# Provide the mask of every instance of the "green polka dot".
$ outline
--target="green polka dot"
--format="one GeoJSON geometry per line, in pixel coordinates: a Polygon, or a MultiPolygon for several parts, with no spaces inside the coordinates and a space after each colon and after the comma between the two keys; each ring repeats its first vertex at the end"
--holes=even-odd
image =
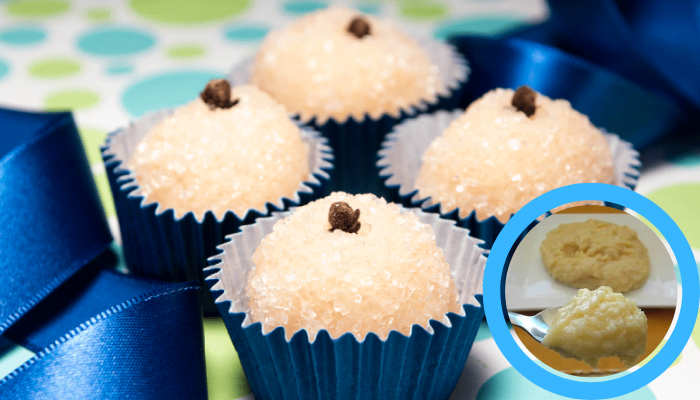
{"type": "MultiPolygon", "coordinates": [[[[662,341],[652,353],[646,358],[640,362],[639,362],[638,366],[641,367],[647,363],[654,357],[656,356],[661,349],[666,343],[666,341],[662,341]]],[[[677,358],[671,365],[672,368],[674,366],[681,362],[682,356],[682,352],[677,358]]]]}
{"type": "Polygon", "coordinates": [[[691,337],[697,347],[700,348],[700,314],[699,312],[694,329],[691,335],[691,337]]]}
{"type": "Polygon", "coordinates": [[[82,143],[87,155],[88,160],[91,165],[102,163],[102,158],[100,148],[105,143],[106,133],[98,128],[79,128],[82,143]]]}
{"type": "Polygon", "coordinates": [[[73,90],[67,90],[54,93],[48,96],[45,101],[45,108],[50,111],[65,110],[73,110],[89,108],[97,104],[99,100],[99,95],[92,90],[75,89],[73,90]]]}
{"type": "Polygon", "coordinates": [[[106,8],[91,8],[86,11],[86,17],[89,21],[96,22],[102,22],[107,21],[111,19],[112,13],[110,9],[106,8]]]}
{"type": "Polygon", "coordinates": [[[167,53],[168,57],[175,59],[187,59],[198,58],[204,56],[206,52],[206,48],[204,46],[196,44],[179,44],[168,48],[167,53]]]}
{"type": "Polygon", "coordinates": [[[50,17],[62,14],[69,10],[70,5],[67,1],[61,0],[35,0],[19,1],[16,0],[7,2],[7,10],[8,14],[14,17],[25,18],[37,18],[50,17]]]}
{"type": "Polygon", "coordinates": [[[400,3],[400,14],[405,17],[411,19],[430,20],[442,18],[449,14],[447,5],[437,2],[431,2],[411,0],[400,3]]]}
{"type": "Polygon", "coordinates": [[[205,318],[204,325],[206,368],[209,399],[236,399],[244,396],[252,392],[245,376],[237,354],[225,327],[221,319],[205,318]]]}
{"type": "Polygon", "coordinates": [[[691,247],[696,249],[700,249],[700,213],[700,184],[696,183],[690,183],[686,184],[680,184],[660,189],[650,193],[647,197],[661,207],[678,225],[686,237],[691,247]]]}
{"type": "Polygon", "coordinates": [[[226,20],[230,17],[240,14],[250,7],[251,0],[200,0],[196,1],[186,0],[131,0],[130,4],[133,10],[143,17],[151,20],[168,24],[180,25],[191,24],[200,24],[209,22],[226,20]]]}
{"type": "Polygon", "coordinates": [[[101,201],[104,210],[107,217],[116,216],[116,212],[110,187],[108,178],[106,172],[104,172],[97,174],[93,175],[101,201]]]}
{"type": "Polygon", "coordinates": [[[38,61],[30,65],[29,72],[32,76],[40,78],[61,78],[77,74],[81,68],[80,64],[76,61],[64,58],[51,58],[38,61]]]}

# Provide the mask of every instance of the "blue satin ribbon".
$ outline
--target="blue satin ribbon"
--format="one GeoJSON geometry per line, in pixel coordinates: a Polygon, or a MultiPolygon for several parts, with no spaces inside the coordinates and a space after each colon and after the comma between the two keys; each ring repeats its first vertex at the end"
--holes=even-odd
{"type": "MultiPolygon", "coordinates": [[[[474,37],[454,37],[449,40],[468,58],[473,78],[467,83],[460,107],[465,107],[486,92],[497,87],[515,88],[525,84],[550,97],[568,99],[574,108],[588,116],[593,124],[619,136],[633,144],[636,149],[644,149],[670,133],[687,126],[688,122],[687,114],[669,98],[650,91],[608,70],[585,60],[548,45],[517,37],[513,37],[500,40],[474,37]]],[[[531,37],[552,42],[549,30],[540,28],[528,33],[531,37]]]]}
{"type": "Polygon", "coordinates": [[[70,113],[26,113],[10,110],[0,110],[0,211],[0,334],[32,307],[78,270],[105,250],[111,242],[111,237],[78,133],[70,113]]]}
{"type": "MultiPolygon", "coordinates": [[[[0,382],[0,398],[206,398],[206,389],[201,318],[196,283],[168,284],[125,276],[107,269],[111,238],[74,121],[69,113],[30,113],[0,109],[0,333],[38,353],[34,358],[0,382]]],[[[647,147],[665,135],[689,125],[689,118],[700,109],[700,14],[698,1],[654,2],[650,0],[594,0],[582,1],[550,0],[551,22],[514,38],[499,40],[459,37],[450,40],[468,57],[473,72],[461,105],[465,106],[493,87],[515,87],[525,83],[548,96],[569,99],[575,108],[589,116],[593,123],[623,137],[639,148],[647,147]]]]}
{"type": "Polygon", "coordinates": [[[651,0],[588,0],[584,1],[550,0],[551,19],[554,28],[563,43],[574,51],[592,61],[616,72],[639,84],[672,96],[689,112],[700,110],[700,0],[655,1],[651,0]]]}
{"type": "Polygon", "coordinates": [[[34,351],[38,354],[0,382],[0,397],[16,399],[54,398],[105,399],[207,398],[203,345],[203,334],[198,283],[169,284],[122,275],[109,269],[115,256],[105,251],[111,243],[111,237],[78,133],[70,113],[32,113],[0,109],[0,333],[34,351]]]}

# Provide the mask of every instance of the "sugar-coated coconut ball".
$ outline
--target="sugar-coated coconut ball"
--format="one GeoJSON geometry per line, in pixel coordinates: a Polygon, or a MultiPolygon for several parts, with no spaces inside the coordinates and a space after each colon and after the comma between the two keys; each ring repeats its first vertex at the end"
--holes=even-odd
{"type": "Polygon", "coordinates": [[[312,339],[323,328],[335,339],[350,331],[361,341],[370,331],[385,339],[392,330],[408,335],[413,324],[427,327],[430,319],[441,321],[448,312],[459,312],[458,294],[442,250],[436,244],[434,231],[430,225],[421,223],[414,214],[371,194],[357,195],[336,192],[330,196],[299,208],[286,218],[276,223],[273,230],[262,242],[253,255],[254,269],[249,273],[247,291],[252,322],[262,322],[265,332],[280,326],[284,327],[288,338],[300,329],[306,329],[312,339]],[[359,218],[354,219],[356,210],[360,210],[359,218]],[[356,229],[359,222],[358,233],[348,233],[356,229]]]}
{"type": "Polygon", "coordinates": [[[299,127],[288,117],[286,109],[268,95],[252,86],[230,87],[230,101],[217,106],[206,89],[201,97],[182,107],[152,128],[138,145],[128,164],[133,171],[147,201],[160,203],[162,207],[174,209],[178,216],[191,211],[200,217],[210,210],[219,218],[229,209],[241,217],[251,208],[262,209],[266,202],[276,203],[281,197],[292,197],[309,174],[309,148],[302,138],[299,127]]]}
{"type": "Polygon", "coordinates": [[[270,94],[285,105],[291,112],[299,114],[305,121],[315,117],[317,122],[322,124],[330,117],[341,123],[351,116],[361,121],[366,113],[375,118],[385,113],[396,115],[403,109],[418,105],[422,100],[434,102],[439,94],[445,93],[447,87],[439,80],[438,69],[421,46],[391,23],[342,7],[333,6],[323,10],[308,14],[283,29],[274,31],[267,36],[255,58],[250,78],[251,82],[270,94]]]}
{"type": "Polygon", "coordinates": [[[480,221],[494,215],[503,223],[529,201],[546,192],[562,186],[579,183],[614,183],[613,161],[604,135],[582,114],[573,109],[567,100],[555,100],[534,92],[534,108],[524,106],[522,111],[512,105],[514,94],[512,89],[494,89],[471,104],[463,115],[451,123],[441,136],[434,140],[423,156],[423,163],[415,184],[421,197],[431,197],[433,203],[442,203],[442,209],[446,212],[459,207],[461,217],[465,217],[475,210],[480,221]],[[529,117],[525,111],[535,112],[529,117]]]}

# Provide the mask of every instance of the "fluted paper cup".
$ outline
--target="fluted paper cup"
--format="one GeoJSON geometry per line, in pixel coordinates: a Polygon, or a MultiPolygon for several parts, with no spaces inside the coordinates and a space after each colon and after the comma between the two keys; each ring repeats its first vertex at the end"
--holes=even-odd
{"type": "MultiPolygon", "coordinates": [[[[482,220],[477,217],[476,212],[472,211],[464,218],[459,208],[447,209],[442,204],[422,195],[415,185],[422,163],[422,157],[432,142],[456,119],[463,114],[463,109],[454,111],[440,111],[415,118],[396,126],[393,132],[388,135],[379,152],[377,167],[381,170],[380,175],[387,190],[387,199],[408,207],[421,207],[424,211],[438,213],[445,218],[454,220],[460,226],[469,230],[472,236],[483,239],[485,248],[490,248],[504,226],[496,217],[492,216],[482,220]]],[[[636,185],[641,164],[637,152],[630,143],[623,140],[618,136],[602,130],[610,150],[614,165],[615,184],[633,190],[636,185]]],[[[605,204],[612,207],[619,208],[617,204],[605,204]]]]}
{"type": "Polygon", "coordinates": [[[137,176],[125,166],[138,144],[150,128],[171,114],[174,110],[164,110],[143,117],[126,128],[117,131],[109,136],[102,152],[118,216],[125,258],[130,271],[139,275],[170,281],[186,281],[193,280],[203,282],[202,270],[206,267],[208,257],[216,254],[216,246],[223,242],[226,235],[239,231],[241,226],[252,223],[258,218],[269,215],[274,211],[286,210],[291,207],[305,204],[324,196],[329,177],[328,173],[332,168],[332,154],[326,140],[311,129],[302,128],[302,138],[309,147],[309,176],[302,182],[291,198],[283,197],[239,215],[230,210],[221,215],[215,215],[211,210],[200,216],[190,211],[179,217],[172,208],[166,208],[157,202],[151,201],[143,196],[137,176]]]}
{"type": "Polygon", "coordinates": [[[384,341],[376,333],[368,333],[361,342],[350,332],[335,339],[325,330],[320,330],[313,340],[305,329],[298,331],[288,340],[284,328],[280,327],[264,333],[261,323],[253,323],[248,315],[249,307],[245,289],[249,271],[253,268],[252,255],[265,236],[271,232],[275,223],[291,213],[274,213],[271,217],[259,219],[255,224],[243,227],[241,232],[228,237],[229,241],[219,247],[222,253],[209,259],[212,265],[204,271],[210,276],[206,279],[236,349],[249,382],[257,399],[438,399],[448,399],[459,379],[483,317],[483,308],[481,303],[482,281],[486,259],[479,240],[469,236],[468,231],[437,215],[413,209],[420,221],[431,225],[435,232],[437,245],[444,250],[445,260],[449,263],[462,306],[459,314],[447,313],[441,321],[430,320],[427,329],[416,323],[407,336],[393,330],[384,341]]]}
{"type": "MultiPolygon", "coordinates": [[[[453,46],[441,41],[431,40],[419,40],[432,61],[439,67],[440,80],[445,83],[445,89],[434,102],[422,101],[417,104],[409,105],[395,113],[387,113],[375,118],[366,113],[360,120],[350,117],[344,120],[329,119],[321,123],[314,118],[303,119],[298,115],[292,115],[303,123],[318,131],[329,140],[330,145],[333,149],[335,158],[335,169],[331,172],[330,191],[342,191],[355,194],[371,192],[381,197],[386,194],[376,167],[376,155],[385,136],[397,124],[415,115],[445,109],[450,110],[457,107],[470,72],[467,61],[453,46]]],[[[251,58],[242,62],[227,77],[233,85],[249,84],[253,59],[251,58]]]]}

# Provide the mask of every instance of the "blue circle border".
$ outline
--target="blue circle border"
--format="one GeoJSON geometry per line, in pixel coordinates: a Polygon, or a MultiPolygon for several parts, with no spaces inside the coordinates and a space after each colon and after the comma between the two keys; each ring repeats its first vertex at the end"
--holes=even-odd
{"type": "Polygon", "coordinates": [[[500,350],[513,367],[527,379],[544,389],[562,396],[578,399],[597,399],[621,396],[644,387],[671,366],[689,340],[696,321],[700,300],[700,280],[693,254],[688,242],[678,226],[660,207],[645,197],[626,188],[598,183],[584,183],[559,188],[546,193],[529,202],[511,218],[497,238],[491,250],[485,269],[483,288],[485,313],[493,337],[500,350]],[[610,202],[625,206],[643,216],[660,231],[671,247],[676,258],[682,279],[682,301],[675,328],[666,344],[648,363],[633,372],[612,380],[588,382],[572,380],[548,372],[533,361],[521,350],[510,333],[503,315],[503,306],[501,296],[501,281],[507,255],[518,237],[531,222],[548,211],[562,205],[582,200],[596,200],[610,202]]]}

